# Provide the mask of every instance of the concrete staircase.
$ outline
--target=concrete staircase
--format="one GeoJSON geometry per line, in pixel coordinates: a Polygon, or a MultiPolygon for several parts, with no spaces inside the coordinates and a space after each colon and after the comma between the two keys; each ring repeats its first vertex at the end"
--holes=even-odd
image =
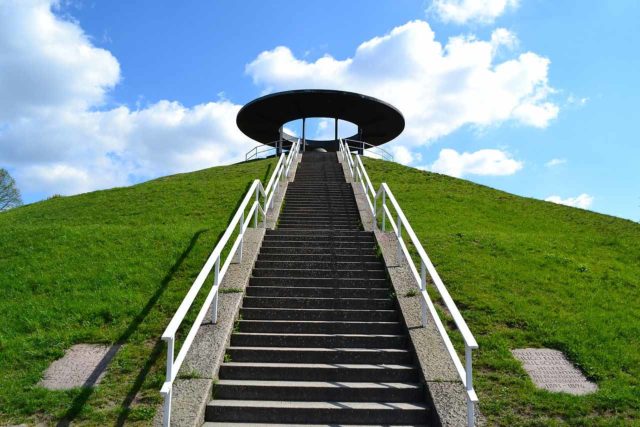
{"type": "Polygon", "coordinates": [[[289,184],[277,229],[267,231],[244,298],[239,321],[215,386],[213,399],[206,408],[205,425],[307,424],[322,425],[423,425],[431,420],[429,407],[425,402],[426,392],[419,379],[419,372],[382,262],[377,256],[374,233],[362,231],[359,214],[351,186],[347,183],[335,153],[305,153],[296,173],[295,181],[289,184]]]}

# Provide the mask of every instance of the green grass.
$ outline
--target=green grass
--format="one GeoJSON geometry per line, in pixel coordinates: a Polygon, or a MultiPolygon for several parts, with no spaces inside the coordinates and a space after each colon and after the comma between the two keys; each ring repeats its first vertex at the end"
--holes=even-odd
{"type": "Polygon", "coordinates": [[[121,422],[148,424],[160,399],[159,390],[164,380],[165,346],[157,340],[233,215],[252,179],[267,179],[276,163],[268,159],[167,177],[130,187],[96,192],[70,197],[57,197],[0,214],[0,424],[42,421],[49,424],[64,419],[86,425],[107,425],[121,422]],[[37,385],[48,365],[75,343],[124,343],[102,383],[97,388],[66,391],[49,391],[37,385]]]}
{"type": "Polygon", "coordinates": [[[640,225],[631,221],[509,194],[462,180],[409,168],[396,164],[367,159],[366,166],[376,189],[381,181],[387,182],[435,265],[479,343],[480,349],[474,353],[474,378],[482,409],[492,425],[640,425],[640,225]],[[509,350],[523,347],[548,347],[563,351],[600,388],[595,394],[579,397],[537,390],[509,350]]]}

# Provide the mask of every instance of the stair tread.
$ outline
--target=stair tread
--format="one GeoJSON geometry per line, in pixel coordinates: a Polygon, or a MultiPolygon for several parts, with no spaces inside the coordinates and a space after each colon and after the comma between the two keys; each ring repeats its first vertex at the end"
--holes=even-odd
{"type": "Polygon", "coordinates": [[[351,337],[355,338],[362,337],[379,337],[383,338],[396,337],[404,337],[404,335],[392,334],[342,334],[338,333],[334,334],[306,333],[290,333],[248,332],[237,332],[233,335],[252,336],[276,336],[280,337],[283,336],[287,337],[291,336],[302,337],[351,337]]]}
{"type": "Polygon", "coordinates": [[[418,383],[396,382],[339,382],[317,381],[266,380],[246,380],[222,379],[217,382],[216,386],[225,385],[238,385],[264,387],[282,387],[297,388],[302,387],[325,388],[366,389],[419,389],[423,386],[418,383]]]}
{"type": "Polygon", "coordinates": [[[287,368],[295,369],[296,368],[306,368],[332,370],[343,369],[357,369],[392,370],[414,370],[417,368],[413,365],[395,364],[337,364],[333,363],[329,364],[319,363],[292,363],[270,362],[225,362],[222,366],[235,367],[245,367],[249,368],[256,367],[287,368]]]}
{"type": "Polygon", "coordinates": [[[342,352],[346,353],[351,352],[380,353],[407,353],[410,351],[406,349],[390,348],[361,348],[339,347],[331,348],[333,347],[265,347],[243,346],[228,346],[227,350],[250,350],[269,351],[292,352],[342,352]]]}
{"type": "Polygon", "coordinates": [[[263,408],[288,408],[311,409],[333,409],[337,410],[350,409],[387,411],[400,409],[405,410],[427,410],[427,404],[420,402],[362,402],[318,401],[282,401],[260,400],[233,400],[222,399],[218,400],[210,400],[209,406],[238,406],[248,408],[256,407],[263,408]]]}
{"type": "Polygon", "coordinates": [[[394,312],[395,314],[396,310],[394,309],[369,309],[333,308],[299,308],[285,307],[281,308],[265,307],[242,307],[243,310],[258,310],[281,311],[290,311],[313,312],[394,312]]]}
{"type": "MultiPolygon", "coordinates": [[[[271,427],[275,426],[290,427],[336,427],[338,424],[300,424],[278,423],[277,424],[271,423],[255,423],[233,422],[214,422],[206,421],[201,427],[223,427],[227,426],[236,427],[271,427]]],[[[340,423],[339,426],[344,427],[379,427],[379,424],[348,424],[340,423]]],[[[394,427],[428,427],[423,424],[394,425],[394,427]]]]}
{"type": "Polygon", "coordinates": [[[289,320],[261,320],[243,319],[239,321],[242,323],[262,323],[267,322],[271,323],[288,324],[303,324],[338,324],[361,325],[400,325],[400,322],[370,321],[372,322],[360,321],[319,321],[289,320]]]}

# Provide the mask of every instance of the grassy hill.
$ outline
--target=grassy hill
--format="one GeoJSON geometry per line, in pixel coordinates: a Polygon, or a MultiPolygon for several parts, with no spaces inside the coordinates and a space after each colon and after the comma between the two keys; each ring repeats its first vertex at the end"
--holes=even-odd
{"type": "MultiPolygon", "coordinates": [[[[156,341],[230,219],[251,178],[267,179],[274,165],[273,161],[258,161],[163,178],[135,186],[49,200],[0,214],[0,424],[71,419],[81,424],[106,425],[121,422],[147,424],[160,398],[158,391],[164,379],[164,347],[156,341]],[[80,342],[125,343],[100,386],[94,390],[48,391],[36,385],[45,369],[69,347],[80,342]]],[[[483,412],[494,425],[630,425],[640,417],[640,225],[630,221],[516,196],[457,179],[369,159],[365,162],[374,183],[388,182],[482,347],[475,354],[475,378],[483,412]],[[582,398],[536,390],[509,350],[540,345],[561,350],[599,386],[599,392],[582,398]]]]}
{"type": "Polygon", "coordinates": [[[482,410],[493,425],[640,425],[640,224],[618,218],[513,195],[462,180],[405,167],[397,164],[367,159],[366,166],[376,189],[382,180],[388,183],[479,342],[480,350],[474,353],[474,375],[482,410]],[[588,377],[597,382],[599,389],[595,394],[579,397],[536,390],[509,350],[526,347],[548,347],[563,351],[588,377]]]}
{"type": "Polygon", "coordinates": [[[252,179],[267,179],[275,164],[271,159],[166,177],[131,187],[96,192],[70,197],[57,197],[0,214],[0,425],[39,420],[52,423],[63,418],[94,425],[106,425],[124,421],[147,424],[160,397],[158,391],[164,379],[165,346],[156,342],[229,221],[252,179]],[[36,385],[47,366],[74,343],[124,343],[100,386],[94,390],[50,391],[36,385]]]}

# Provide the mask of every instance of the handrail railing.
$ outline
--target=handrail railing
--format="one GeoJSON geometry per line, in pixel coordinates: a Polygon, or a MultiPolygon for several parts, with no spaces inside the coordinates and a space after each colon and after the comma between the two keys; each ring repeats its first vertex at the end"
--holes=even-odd
{"type": "Polygon", "coordinates": [[[394,156],[384,149],[378,146],[368,143],[364,141],[352,139],[343,139],[344,143],[350,148],[350,151],[357,150],[361,150],[361,152],[383,160],[394,161],[394,156]]]}
{"type": "Polygon", "coordinates": [[[433,319],[436,328],[442,338],[451,359],[466,390],[467,400],[467,426],[474,426],[474,405],[478,400],[477,396],[473,387],[472,366],[472,350],[477,349],[478,345],[475,339],[429,257],[420,242],[396,199],[386,183],[382,183],[377,192],[372,185],[360,156],[356,154],[354,160],[349,146],[341,139],[340,144],[340,150],[343,162],[346,162],[352,178],[355,182],[360,182],[366,199],[374,219],[374,226],[378,225],[378,202],[381,201],[381,231],[386,232],[386,223],[388,217],[392,229],[398,240],[398,258],[405,257],[421,294],[422,316],[423,327],[427,325],[427,309],[433,319]],[[427,291],[427,272],[453,320],[463,339],[465,347],[465,365],[461,362],[445,327],[427,291]],[[419,273],[403,238],[403,228],[417,252],[420,262],[420,269],[419,273]],[[387,199],[397,214],[394,222],[393,217],[387,205],[387,199]]]}
{"type": "Polygon", "coordinates": [[[278,150],[277,149],[278,144],[282,143],[285,144],[287,149],[293,149],[293,144],[301,142],[299,138],[283,138],[283,140],[276,140],[268,143],[262,144],[257,145],[245,153],[245,161],[260,158],[265,158],[276,154],[278,150]]]}
{"type": "Polygon", "coordinates": [[[167,342],[167,352],[166,379],[160,392],[164,396],[163,415],[163,426],[169,427],[171,418],[171,406],[173,383],[206,314],[210,305],[213,324],[217,322],[218,298],[218,292],[220,284],[232,262],[240,263],[242,259],[242,254],[244,235],[253,217],[253,226],[257,228],[259,214],[263,215],[263,226],[266,227],[267,214],[273,206],[274,198],[278,191],[280,181],[284,181],[289,176],[294,159],[299,152],[300,146],[299,141],[295,141],[289,151],[288,155],[282,154],[266,187],[257,178],[253,182],[223,235],[215,247],[180,305],[162,335],[162,340],[167,342]],[[213,282],[203,304],[176,357],[174,359],[176,334],[184,319],[213,269],[213,282]],[[225,261],[221,266],[223,250],[229,241],[237,226],[239,234],[233,243],[225,261]],[[250,203],[251,207],[246,216],[245,211],[250,203]],[[259,204],[262,195],[263,204],[259,204]]]}

